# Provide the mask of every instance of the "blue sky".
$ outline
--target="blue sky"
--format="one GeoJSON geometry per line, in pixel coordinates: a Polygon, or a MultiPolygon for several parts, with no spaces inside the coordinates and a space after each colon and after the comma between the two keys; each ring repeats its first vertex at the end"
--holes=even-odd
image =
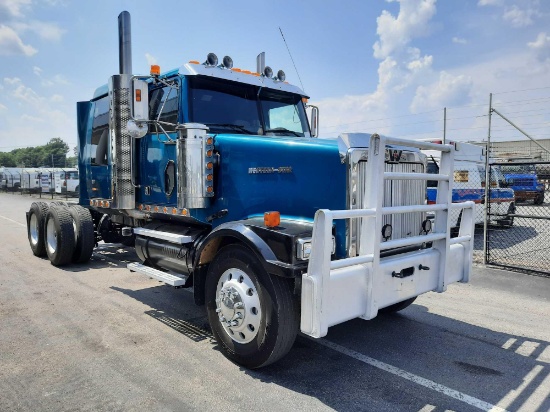
{"type": "MultiPolygon", "coordinates": [[[[289,82],[301,85],[279,31],[282,29],[306,91],[321,110],[321,136],[332,138],[345,131],[376,132],[412,138],[441,137],[443,125],[443,107],[448,107],[448,137],[458,140],[481,140],[487,135],[487,106],[490,92],[495,93],[494,104],[537,137],[546,138],[550,111],[545,109],[550,101],[550,2],[533,0],[506,0],[296,1],[220,1],[26,0],[0,0],[0,150],[43,144],[53,137],[61,137],[72,146],[76,145],[75,102],[91,98],[93,90],[118,71],[117,15],[127,9],[132,15],[133,67],[135,74],[148,73],[149,63],[158,63],[163,71],[175,68],[190,60],[204,61],[207,52],[232,56],[236,67],[254,70],[256,54],[265,50],[267,63],[275,70],[284,69],[289,82]],[[527,117],[526,103],[534,110],[527,117]]],[[[516,134],[502,126],[501,139],[513,138],[516,134]]]]}

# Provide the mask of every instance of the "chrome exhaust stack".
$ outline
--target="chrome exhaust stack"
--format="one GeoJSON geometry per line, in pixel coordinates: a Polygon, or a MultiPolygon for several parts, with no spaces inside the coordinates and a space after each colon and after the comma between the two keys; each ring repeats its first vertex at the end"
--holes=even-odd
{"type": "Polygon", "coordinates": [[[130,108],[131,100],[131,94],[130,85],[132,74],[131,35],[131,29],[130,14],[124,10],[118,17],[119,35],[119,68],[120,74],[112,76],[109,81],[109,95],[111,103],[109,126],[111,136],[111,157],[112,161],[111,188],[112,206],[118,209],[135,209],[135,188],[132,181],[132,148],[133,140],[128,132],[127,124],[131,116],[130,108]]]}

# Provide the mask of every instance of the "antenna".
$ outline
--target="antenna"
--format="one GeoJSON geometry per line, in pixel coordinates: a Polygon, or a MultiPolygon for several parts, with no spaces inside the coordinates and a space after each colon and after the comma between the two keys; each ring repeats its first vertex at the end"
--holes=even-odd
{"type": "Polygon", "coordinates": [[[294,61],[292,56],[285,38],[281,28],[279,26],[279,28],[281,35],[286,47],[297,74],[303,91],[305,92],[305,88],[304,87],[300,76],[294,61]]]}

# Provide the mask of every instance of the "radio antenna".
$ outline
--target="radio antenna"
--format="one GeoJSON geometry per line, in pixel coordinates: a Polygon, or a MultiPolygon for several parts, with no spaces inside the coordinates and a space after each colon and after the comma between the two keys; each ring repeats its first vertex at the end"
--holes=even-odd
{"type": "Polygon", "coordinates": [[[303,90],[305,93],[305,89],[304,87],[300,76],[294,61],[292,56],[285,38],[281,28],[279,27],[280,32],[290,57],[296,72],[303,90]]]}

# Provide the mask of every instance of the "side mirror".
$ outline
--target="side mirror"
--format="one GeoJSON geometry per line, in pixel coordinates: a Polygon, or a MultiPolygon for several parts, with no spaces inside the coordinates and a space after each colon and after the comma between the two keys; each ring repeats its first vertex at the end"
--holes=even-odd
{"type": "Polygon", "coordinates": [[[318,137],[319,133],[319,110],[317,106],[315,106],[309,105],[308,108],[311,108],[310,125],[311,136],[314,137],[318,137]]]}
{"type": "Polygon", "coordinates": [[[131,82],[132,103],[131,104],[131,118],[128,122],[127,126],[128,132],[133,138],[140,138],[146,135],[148,131],[147,121],[149,121],[149,101],[148,84],[145,80],[133,79],[131,82]]]}

